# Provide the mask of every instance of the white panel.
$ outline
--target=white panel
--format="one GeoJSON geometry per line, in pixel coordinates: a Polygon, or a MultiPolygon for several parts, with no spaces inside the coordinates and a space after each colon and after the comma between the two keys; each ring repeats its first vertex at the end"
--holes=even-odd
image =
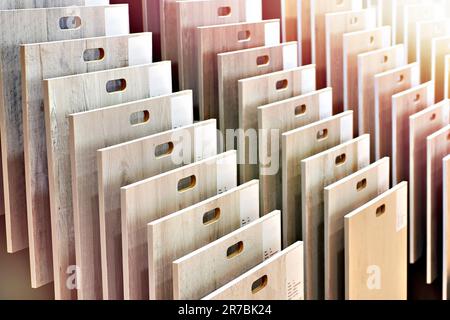
{"type": "Polygon", "coordinates": [[[272,46],[280,44],[280,26],[279,22],[272,22],[270,23],[266,23],[264,27],[265,27],[265,46],[272,46]]]}
{"type": "Polygon", "coordinates": [[[333,112],[332,107],[332,91],[331,89],[323,92],[319,94],[319,105],[320,119],[322,120],[331,117],[333,112]]]}
{"type": "Polygon", "coordinates": [[[245,4],[246,16],[245,21],[248,22],[254,22],[261,21],[262,19],[262,0],[246,0],[245,4]]]}
{"type": "Polygon", "coordinates": [[[105,36],[125,35],[130,33],[129,26],[129,19],[128,6],[115,6],[111,7],[105,8],[105,36]]]}
{"type": "Polygon", "coordinates": [[[180,95],[172,97],[171,102],[171,110],[172,128],[174,129],[189,125],[193,123],[193,101],[191,95],[180,95]]]}
{"type": "Polygon", "coordinates": [[[159,65],[151,68],[149,68],[149,86],[150,96],[154,97],[158,96],[172,93],[171,63],[159,63],[159,65]]]}
{"type": "Polygon", "coordinates": [[[241,227],[242,227],[258,219],[259,217],[259,184],[256,183],[250,187],[242,189],[240,192],[240,209],[241,227]]]}
{"type": "Polygon", "coordinates": [[[228,156],[224,158],[217,161],[217,194],[220,194],[229,191],[237,186],[237,157],[235,151],[228,156]]]}
{"type": "Polygon", "coordinates": [[[297,42],[291,44],[283,46],[283,69],[286,70],[298,67],[298,59],[297,42]]]}
{"type": "Polygon", "coordinates": [[[138,36],[134,37],[130,37],[128,41],[128,49],[129,65],[131,66],[151,63],[153,62],[152,47],[152,33],[148,33],[138,36]]]}

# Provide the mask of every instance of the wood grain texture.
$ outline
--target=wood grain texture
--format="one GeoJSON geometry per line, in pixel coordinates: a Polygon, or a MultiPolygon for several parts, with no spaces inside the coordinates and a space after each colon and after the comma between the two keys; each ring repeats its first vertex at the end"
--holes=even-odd
{"type": "Polygon", "coordinates": [[[303,261],[303,245],[300,241],[284,250],[215,291],[201,300],[303,300],[303,271],[302,267],[303,261]]]}
{"type": "MultiPolygon", "coordinates": [[[[394,185],[402,181],[409,181],[410,177],[410,169],[409,156],[410,152],[409,121],[409,117],[421,111],[434,104],[434,87],[432,81],[397,94],[392,97],[392,136],[393,140],[392,144],[393,148],[392,170],[393,174],[392,181],[394,185]]],[[[409,236],[410,238],[410,253],[409,255],[410,263],[414,263],[423,255],[423,247],[425,242],[424,235],[421,228],[414,228],[419,225],[412,222],[410,228],[409,236]]],[[[415,219],[412,215],[409,219],[415,219]]]]}
{"type": "Polygon", "coordinates": [[[326,31],[325,14],[352,10],[358,10],[362,9],[362,0],[342,0],[338,1],[332,0],[311,0],[311,37],[312,59],[312,63],[316,64],[317,74],[316,82],[318,90],[319,89],[325,88],[327,84],[326,57],[326,31]]]}
{"type": "Polygon", "coordinates": [[[420,65],[417,63],[413,63],[402,67],[393,69],[382,73],[376,74],[374,78],[375,114],[374,118],[375,124],[375,157],[377,160],[387,156],[392,159],[392,96],[396,94],[412,88],[420,84],[420,65]]]}
{"type": "MultiPolygon", "coordinates": [[[[110,12],[118,13],[127,24],[127,5],[108,7],[104,6],[92,7],[70,7],[60,8],[16,10],[5,10],[0,12],[0,27],[3,31],[0,38],[1,74],[1,93],[2,107],[0,111],[0,128],[2,139],[2,155],[3,177],[8,252],[13,253],[28,247],[26,199],[24,176],[24,167],[22,119],[21,70],[19,50],[20,44],[104,35],[108,33],[109,23],[116,23],[120,26],[120,21],[108,22],[107,17],[111,18],[110,12]],[[76,29],[62,30],[58,24],[59,18],[68,16],[77,16],[83,21],[83,25],[76,29]],[[87,22],[94,17],[96,16],[95,23],[87,22]]],[[[128,29],[123,30],[116,29],[124,33],[128,33],[128,29]]]]}
{"type": "MultiPolygon", "coordinates": [[[[193,123],[192,97],[190,92],[184,92],[186,98],[176,107],[171,106],[176,96],[172,95],[153,98],[141,103],[130,103],[118,106],[73,114],[68,116],[71,165],[73,204],[75,212],[82,212],[83,216],[79,218],[82,224],[78,230],[81,234],[75,237],[79,242],[81,255],[77,260],[77,264],[83,273],[93,274],[96,280],[101,278],[104,285],[102,299],[123,299],[123,289],[121,285],[110,284],[119,276],[109,277],[108,267],[115,268],[107,264],[102,268],[101,261],[101,237],[104,224],[99,215],[99,197],[97,157],[97,150],[170,129],[180,125],[188,125],[193,123]],[[181,116],[177,119],[172,114],[173,108],[178,108],[181,116]]],[[[112,245],[115,243],[113,238],[105,240],[112,245]]],[[[120,265],[121,260],[115,262],[120,265]]],[[[214,121],[211,126],[215,125],[214,121]]]]}
{"type": "Polygon", "coordinates": [[[358,55],[364,53],[382,48],[390,47],[391,41],[391,30],[388,26],[375,29],[344,34],[343,39],[344,72],[344,110],[354,110],[354,135],[357,136],[359,132],[359,128],[358,123],[359,119],[358,108],[358,89],[358,55]]]}
{"type": "Polygon", "coordinates": [[[301,182],[303,176],[301,168],[301,161],[340,144],[345,143],[353,138],[353,115],[351,110],[346,112],[299,128],[282,134],[282,186],[283,208],[283,242],[284,248],[299,240],[304,240],[302,232],[302,212],[303,194],[301,182]]]}
{"type": "Polygon", "coordinates": [[[300,13],[297,14],[298,32],[298,41],[300,46],[299,53],[300,57],[299,61],[303,65],[311,64],[312,62],[311,23],[311,0],[297,0],[297,10],[300,9],[300,13]]]}
{"type": "MultiPolygon", "coordinates": [[[[153,47],[154,61],[161,61],[162,57],[161,52],[161,15],[160,0],[142,0],[140,11],[139,9],[134,10],[130,5],[130,10],[132,18],[131,32],[139,32],[139,23],[134,21],[138,19],[140,14],[142,14],[142,31],[152,32],[153,37],[153,47]],[[134,27],[133,22],[137,24],[134,27]],[[138,18],[135,18],[136,15],[138,18]]],[[[127,0],[134,2],[133,0],[127,0]]],[[[122,1],[120,0],[114,0],[117,1],[122,1]]]]}
{"type": "MultiPolygon", "coordinates": [[[[266,20],[261,22],[251,23],[241,23],[225,25],[201,27],[197,28],[198,50],[199,97],[200,119],[208,119],[213,118],[220,119],[219,106],[219,83],[218,54],[228,52],[250,48],[279,44],[280,42],[280,20],[266,20]],[[221,42],[216,40],[221,38],[221,42]]],[[[271,71],[280,71],[281,69],[271,71]]]]}
{"type": "MultiPolygon", "coordinates": [[[[443,299],[447,301],[450,294],[450,262],[448,250],[450,247],[450,227],[449,223],[450,205],[449,198],[450,200],[450,156],[446,156],[443,160],[443,276],[442,274],[443,282],[443,299]]],[[[450,128],[446,129],[450,130],[450,128]]]]}
{"type": "Polygon", "coordinates": [[[393,36],[393,44],[405,44],[405,37],[404,39],[405,32],[404,27],[405,29],[405,14],[406,6],[411,5],[417,5],[428,2],[424,0],[390,0],[390,12],[392,16],[393,36]]]}
{"type": "Polygon", "coordinates": [[[259,182],[255,180],[217,196],[148,224],[148,247],[150,300],[173,300],[172,262],[258,219],[259,215],[259,182]],[[211,220],[205,220],[205,214],[214,212],[211,220]]]}
{"type": "MultiPolygon", "coordinates": [[[[315,90],[315,68],[312,64],[307,66],[299,67],[240,80],[238,80],[238,127],[244,134],[256,136],[254,141],[248,140],[241,136],[238,142],[238,152],[240,167],[239,174],[241,182],[246,182],[259,177],[258,133],[258,107],[311,92],[315,90]]],[[[263,211],[267,213],[272,212],[275,208],[267,212],[264,206],[263,211]]]]}
{"type": "Polygon", "coordinates": [[[407,209],[408,190],[407,183],[403,182],[345,217],[345,246],[346,300],[407,300],[407,209]]]}
{"type": "Polygon", "coordinates": [[[168,172],[128,186],[121,188],[122,243],[123,255],[124,295],[125,299],[136,300],[144,300],[149,298],[147,224],[158,219],[234,188],[237,184],[237,163],[235,150],[177,169],[168,172]],[[180,188],[180,182],[188,178],[190,183],[184,188],[180,188]]]}
{"type": "Polygon", "coordinates": [[[397,45],[395,46],[381,49],[366,53],[360,54],[358,57],[358,88],[359,92],[358,97],[358,114],[359,134],[371,134],[371,159],[374,160],[376,155],[375,148],[376,142],[376,134],[375,130],[376,126],[376,119],[374,89],[374,75],[405,65],[405,51],[403,45],[397,45]]]}
{"type": "Polygon", "coordinates": [[[100,0],[96,1],[88,0],[3,0],[0,4],[0,10],[28,9],[39,8],[65,7],[70,6],[81,6],[104,5],[108,5],[110,0],[100,0]]]}
{"type": "MultiPolygon", "coordinates": [[[[208,157],[216,155],[217,151],[216,143],[214,141],[216,124],[215,119],[205,122],[157,134],[104,149],[98,150],[98,166],[100,171],[99,180],[100,222],[103,281],[108,283],[111,299],[115,297],[123,298],[122,243],[120,188],[125,186],[166,172],[208,157]],[[168,152],[158,157],[156,151],[161,147],[168,152]],[[182,152],[184,155],[183,159],[176,159],[182,152]]],[[[167,107],[167,103],[160,106],[155,105],[155,109],[167,107]]]]}
{"type": "Polygon", "coordinates": [[[450,54],[450,36],[447,36],[435,38],[432,41],[432,52],[431,50],[432,64],[431,66],[432,70],[432,80],[435,84],[435,98],[437,103],[444,99],[445,91],[445,56],[450,54]]]}
{"type": "MultiPolygon", "coordinates": [[[[427,137],[426,142],[426,152],[427,156],[426,165],[426,210],[425,208],[426,216],[425,222],[427,249],[427,283],[433,283],[439,274],[439,270],[442,265],[442,234],[443,216],[444,212],[443,207],[445,201],[443,197],[443,185],[445,178],[443,180],[443,163],[442,159],[448,155],[450,150],[449,136],[450,132],[450,128],[447,124],[447,126],[427,137]]],[[[442,107],[446,109],[447,115],[449,106],[447,101],[442,107]]]]}
{"type": "Polygon", "coordinates": [[[332,116],[332,88],[327,88],[307,94],[275,103],[262,106],[258,108],[258,127],[261,139],[259,141],[260,160],[259,173],[262,199],[262,212],[267,214],[271,208],[283,208],[282,186],[283,166],[282,160],[281,135],[286,132],[327,118],[332,116]],[[303,106],[305,109],[299,114],[298,106],[303,106]]]}
{"type": "Polygon", "coordinates": [[[45,139],[45,123],[43,107],[43,99],[42,80],[57,77],[90,72],[152,62],[152,54],[151,33],[141,34],[60,41],[34,44],[28,44],[20,46],[20,57],[22,68],[22,89],[23,137],[26,195],[32,286],[36,288],[53,281],[51,238],[51,230],[48,185],[47,154],[45,139]],[[85,55],[89,58],[90,50],[103,50],[103,59],[101,51],[97,52],[99,59],[92,61],[85,61],[85,55]],[[133,53],[134,49],[140,49],[140,52],[133,53]]]}
{"type": "Polygon", "coordinates": [[[445,56],[445,62],[445,99],[449,99],[450,97],[450,54],[445,56]]]}
{"type": "Polygon", "coordinates": [[[388,190],[390,185],[390,162],[389,158],[383,158],[377,162],[329,186],[324,189],[324,231],[325,269],[325,300],[341,300],[345,299],[345,254],[344,216],[370,201],[388,190]]]}
{"type": "Polygon", "coordinates": [[[197,300],[209,294],[268,259],[281,250],[281,214],[278,210],[255,221],[216,241],[173,262],[173,295],[175,300],[197,300]]]}
{"type": "Polygon", "coordinates": [[[362,169],[370,164],[370,138],[367,134],[360,137],[301,161],[302,178],[301,176],[302,190],[302,223],[304,248],[305,298],[309,300],[324,300],[324,294],[324,188],[329,185],[349,175],[362,169]]]}
{"type": "MultiPolygon", "coordinates": [[[[50,202],[51,221],[52,225],[53,261],[55,277],[55,288],[62,299],[70,296],[70,291],[65,284],[67,277],[66,273],[68,266],[75,266],[75,255],[79,258],[81,254],[80,239],[74,235],[79,234],[82,227],[82,213],[73,211],[72,186],[69,147],[69,126],[67,115],[74,113],[92,110],[117,104],[169,93],[171,92],[170,62],[157,63],[89,73],[50,79],[43,82],[46,132],[50,202]],[[124,90],[111,93],[107,93],[107,82],[118,80],[124,90]]],[[[101,294],[101,279],[89,282],[93,274],[82,274],[82,281],[79,285],[79,298],[83,298],[83,289],[89,298],[93,284],[96,297],[101,294]]]]}
{"type": "Polygon", "coordinates": [[[327,86],[334,88],[333,103],[333,115],[343,111],[344,100],[343,77],[343,34],[376,28],[376,10],[360,10],[358,11],[350,11],[335,13],[330,13],[325,15],[325,25],[326,43],[325,41],[326,56],[327,86]]]}

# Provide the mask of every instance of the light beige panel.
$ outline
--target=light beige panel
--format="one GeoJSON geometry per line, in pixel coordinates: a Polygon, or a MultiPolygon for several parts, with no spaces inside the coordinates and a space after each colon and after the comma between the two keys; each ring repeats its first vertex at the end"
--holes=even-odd
{"type": "Polygon", "coordinates": [[[445,99],[450,99],[450,54],[445,56],[445,99]]]}
{"type": "MultiPolygon", "coordinates": [[[[66,284],[68,268],[75,265],[76,246],[75,233],[80,230],[79,216],[74,215],[72,196],[72,185],[69,148],[69,125],[67,116],[73,113],[87,111],[144,98],[171,93],[170,62],[156,63],[76,75],[45,80],[43,85],[44,95],[44,110],[45,114],[49,185],[53,251],[53,263],[55,272],[56,286],[61,293],[69,294],[66,284]],[[107,92],[109,86],[120,90],[111,93],[107,92]]],[[[96,290],[95,295],[88,294],[85,298],[101,298],[101,282],[95,282],[96,290]]],[[[82,282],[88,280],[91,275],[81,275],[82,282]]],[[[79,298],[83,298],[83,287],[80,283],[79,298]]],[[[78,257],[82,253],[78,251],[78,257]]],[[[90,284],[85,284],[90,288],[90,284]]]]}
{"type": "Polygon", "coordinates": [[[345,252],[346,300],[407,300],[407,232],[408,190],[407,183],[403,182],[345,217],[345,252]]]}
{"type": "MultiPolygon", "coordinates": [[[[238,150],[240,162],[240,168],[239,173],[241,182],[246,182],[259,177],[258,133],[258,107],[311,92],[315,90],[315,69],[314,65],[309,65],[287,70],[262,75],[250,78],[244,79],[238,81],[238,117],[239,129],[243,130],[238,141],[238,150]],[[245,139],[243,135],[253,136],[257,138],[252,141],[245,139]]],[[[264,212],[268,213],[276,209],[274,206],[271,210],[262,209],[264,212]]]]}
{"type": "Polygon", "coordinates": [[[172,262],[254,221],[259,218],[259,182],[255,180],[217,196],[148,224],[148,247],[150,300],[173,300],[172,262]]]}
{"type": "Polygon", "coordinates": [[[434,38],[432,41],[432,52],[431,50],[432,64],[431,66],[432,70],[432,79],[435,83],[435,98],[437,103],[444,99],[445,91],[445,56],[450,54],[450,36],[446,36],[444,37],[434,38]]]}
{"type": "Polygon", "coordinates": [[[203,300],[303,300],[303,272],[302,268],[303,262],[303,243],[297,242],[234,280],[202,299],[203,300]]]}
{"type": "Polygon", "coordinates": [[[283,208],[283,242],[284,248],[299,240],[304,240],[302,233],[302,214],[303,194],[301,182],[303,175],[301,168],[301,161],[323,151],[336,146],[340,144],[345,143],[353,138],[353,115],[351,110],[347,112],[328,118],[282,134],[282,186],[283,208]]]}
{"type": "Polygon", "coordinates": [[[302,175],[301,179],[302,187],[302,230],[304,246],[305,298],[309,300],[324,300],[324,295],[324,193],[324,188],[329,185],[349,175],[362,169],[370,164],[370,138],[367,134],[301,161],[301,165],[302,175]]]}
{"type": "Polygon", "coordinates": [[[376,159],[380,159],[384,157],[388,157],[392,158],[392,96],[396,94],[412,88],[420,84],[420,67],[418,63],[415,63],[374,75],[375,116],[375,153],[376,159]]]}
{"type": "Polygon", "coordinates": [[[261,188],[262,212],[267,213],[271,211],[270,208],[275,209],[281,209],[283,205],[282,196],[282,161],[281,134],[332,116],[332,88],[327,88],[304,95],[276,103],[258,107],[258,126],[261,134],[259,142],[260,160],[259,173],[261,188]]]}
{"type": "Polygon", "coordinates": [[[147,300],[149,296],[147,230],[147,224],[165,216],[232,189],[237,186],[237,175],[236,152],[232,151],[147,179],[121,188],[121,206],[124,294],[126,300],[147,300]]]}
{"type": "Polygon", "coordinates": [[[281,215],[280,211],[275,211],[257,220],[252,223],[173,262],[173,295],[175,300],[197,300],[209,294],[268,259],[281,250],[281,215]]]}
{"type": "Polygon", "coordinates": [[[80,6],[103,5],[109,4],[109,0],[101,0],[97,1],[87,0],[2,0],[0,4],[0,10],[26,9],[58,7],[75,6],[75,5],[80,6]]]}
{"type": "MultiPolygon", "coordinates": [[[[201,27],[197,28],[198,66],[199,81],[198,86],[200,119],[207,119],[214,118],[219,119],[219,94],[218,61],[217,55],[224,52],[228,52],[263,46],[280,44],[280,20],[267,20],[265,21],[250,23],[241,23],[225,25],[211,26],[201,27]]],[[[271,71],[279,71],[280,69],[271,71]]]]}
{"type": "Polygon", "coordinates": [[[448,251],[450,247],[450,227],[449,223],[450,205],[449,198],[450,200],[450,156],[446,156],[443,160],[443,299],[448,300],[450,289],[450,259],[448,251]]]}
{"type": "MultiPolygon", "coordinates": [[[[73,114],[68,116],[73,203],[76,222],[79,226],[75,230],[76,247],[79,247],[77,257],[77,264],[83,274],[89,275],[88,282],[80,281],[84,291],[90,292],[94,290],[89,286],[95,286],[97,282],[93,279],[105,278],[102,298],[116,300],[122,298],[123,289],[120,283],[116,286],[113,282],[117,283],[117,275],[112,279],[108,277],[108,264],[102,269],[101,262],[100,228],[99,208],[97,150],[180,126],[193,124],[192,92],[188,91],[177,94],[158,97],[139,103],[130,103],[118,106],[73,114]],[[178,115],[174,116],[175,111],[178,115]],[[110,279],[109,283],[106,279],[110,279]]],[[[214,126],[210,132],[214,133],[214,126]]],[[[120,261],[114,261],[120,265],[120,261]]],[[[111,245],[115,242],[111,240],[111,245]]]]}
{"type": "Polygon", "coordinates": [[[359,90],[358,83],[358,55],[364,53],[382,48],[390,47],[391,41],[391,30],[389,26],[385,27],[362,31],[344,34],[343,39],[343,45],[344,71],[343,75],[344,81],[344,110],[354,110],[354,124],[355,122],[354,132],[355,136],[358,135],[359,126],[358,125],[358,94],[359,90]]]}
{"type": "Polygon", "coordinates": [[[324,237],[325,241],[324,245],[325,259],[325,300],[341,300],[345,299],[345,258],[344,251],[345,247],[344,226],[344,216],[370,201],[388,190],[390,185],[390,162],[389,158],[383,158],[377,162],[329,186],[324,189],[324,237]]]}
{"type": "Polygon", "coordinates": [[[306,15],[304,14],[302,10],[307,10],[309,7],[309,1],[303,1],[306,3],[301,3],[297,0],[281,0],[282,4],[281,20],[282,24],[281,28],[282,30],[282,41],[285,42],[295,41],[299,41],[298,26],[299,21],[302,21],[302,16],[306,15]],[[298,18],[298,13],[302,13],[300,18],[298,18]]]}
{"type": "Polygon", "coordinates": [[[392,16],[393,36],[393,44],[404,44],[405,42],[404,33],[405,35],[405,14],[406,6],[413,5],[417,5],[429,2],[429,0],[387,0],[391,3],[389,4],[390,10],[392,16]]]}

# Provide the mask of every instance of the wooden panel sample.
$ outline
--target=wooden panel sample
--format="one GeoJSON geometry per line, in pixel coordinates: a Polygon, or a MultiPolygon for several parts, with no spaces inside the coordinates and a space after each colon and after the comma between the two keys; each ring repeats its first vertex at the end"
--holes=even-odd
{"type": "Polygon", "coordinates": [[[450,293],[450,257],[449,253],[450,243],[450,226],[449,222],[450,206],[450,155],[443,158],[443,276],[442,274],[443,282],[443,299],[448,300],[450,293]]]}
{"type": "Polygon", "coordinates": [[[327,13],[331,13],[354,10],[358,10],[362,9],[362,0],[342,0],[338,1],[334,0],[311,0],[311,36],[312,58],[312,63],[316,64],[317,74],[316,82],[318,90],[326,87],[327,83],[326,74],[327,76],[326,65],[326,37],[325,16],[327,13]]]}
{"type": "Polygon", "coordinates": [[[0,111],[0,128],[2,140],[2,155],[3,177],[8,252],[13,253],[28,247],[26,200],[24,173],[22,118],[22,105],[19,45],[26,43],[34,43],[44,41],[51,41],[90,36],[113,35],[128,33],[128,12],[126,4],[116,6],[80,7],[51,8],[47,9],[8,10],[0,11],[0,28],[2,32],[0,38],[1,98],[2,107],[0,111]],[[70,22],[63,19],[69,16],[77,16],[84,23],[76,29],[70,26],[70,22]],[[68,23],[68,29],[61,29],[60,24],[68,23]]]}
{"type": "Polygon", "coordinates": [[[173,262],[173,295],[175,300],[196,300],[206,296],[254,267],[268,259],[281,250],[281,214],[278,210],[254,222],[218,240],[173,262]]]}
{"type": "Polygon", "coordinates": [[[326,60],[327,82],[327,86],[334,88],[333,103],[333,115],[343,111],[344,98],[343,97],[343,42],[343,35],[347,33],[376,28],[376,10],[360,10],[358,11],[350,11],[326,14],[325,17],[325,25],[326,41],[325,45],[326,49],[326,60]]]}
{"type": "Polygon", "coordinates": [[[345,252],[346,300],[407,300],[407,210],[408,189],[407,183],[403,182],[345,217],[345,252]]]}
{"type": "Polygon", "coordinates": [[[354,135],[357,136],[359,131],[358,125],[358,89],[358,56],[359,54],[382,48],[390,47],[391,42],[390,26],[375,29],[344,34],[343,39],[344,72],[344,110],[354,110],[354,135]]]}
{"type": "MultiPolygon", "coordinates": [[[[75,233],[79,233],[80,222],[73,206],[69,148],[69,124],[67,120],[67,115],[74,113],[98,109],[116,104],[170,93],[171,89],[170,61],[157,63],[89,73],[50,79],[44,81],[44,107],[46,128],[50,205],[52,232],[53,253],[55,276],[55,287],[61,298],[70,297],[70,291],[65,284],[67,276],[66,272],[68,267],[75,265],[75,253],[79,257],[81,253],[76,247],[75,233]],[[119,90],[109,94],[111,90],[119,90]],[[70,92],[67,88],[71,88],[70,92]]],[[[79,298],[83,298],[83,286],[79,283],[79,298]]],[[[85,273],[82,277],[83,283],[89,279],[91,275],[85,273]]],[[[97,281],[95,285],[101,287],[101,282],[97,281]]]]}
{"type": "Polygon", "coordinates": [[[432,41],[432,51],[431,55],[432,59],[432,66],[431,64],[432,72],[432,79],[435,83],[435,98],[437,103],[444,99],[445,93],[445,56],[450,54],[450,36],[446,36],[444,37],[434,38],[432,41]]]}
{"type": "Polygon", "coordinates": [[[450,99],[450,54],[445,56],[445,81],[444,83],[445,87],[445,91],[444,95],[445,99],[450,99]]]}
{"type": "Polygon", "coordinates": [[[300,57],[299,62],[303,65],[312,64],[311,32],[311,0],[297,0],[297,7],[299,11],[297,14],[298,34],[298,42],[300,47],[299,52],[300,57]]]}
{"type": "Polygon", "coordinates": [[[353,138],[353,115],[351,110],[335,116],[282,134],[282,186],[283,208],[283,245],[286,247],[303,238],[302,233],[302,222],[301,214],[303,200],[301,183],[302,179],[301,161],[318,153],[346,142],[353,138]]]}
{"type": "MultiPolygon", "coordinates": [[[[278,45],[249,49],[226,53],[218,54],[218,69],[219,89],[218,93],[219,101],[219,116],[220,122],[219,126],[223,135],[229,130],[235,130],[239,128],[239,96],[238,81],[244,79],[277,71],[292,69],[298,66],[297,59],[297,42],[291,42],[278,45]]],[[[225,143],[226,149],[235,149],[234,139],[226,136],[225,143]]],[[[314,90],[310,86],[306,86],[305,90],[314,90]]],[[[256,118],[256,108],[253,106],[256,118]]]]}
{"type": "Polygon", "coordinates": [[[236,151],[232,151],[147,179],[125,187],[121,188],[121,202],[123,265],[124,289],[124,297],[128,300],[147,300],[149,296],[147,229],[147,224],[158,219],[233,188],[237,186],[237,172],[236,151]]]}
{"type": "Polygon", "coordinates": [[[26,9],[41,8],[63,7],[72,6],[86,6],[105,5],[109,5],[109,0],[37,0],[2,0],[0,4],[0,10],[26,9]]]}
{"type": "Polygon", "coordinates": [[[421,67],[420,73],[421,75],[421,82],[423,83],[432,80],[432,71],[431,67],[432,63],[432,40],[435,38],[442,37],[446,35],[450,34],[450,20],[433,20],[431,21],[423,21],[417,23],[417,33],[416,37],[417,45],[416,60],[420,63],[421,67]]]}
{"type": "Polygon", "coordinates": [[[194,101],[198,102],[199,64],[197,48],[198,48],[197,27],[235,23],[242,22],[254,22],[262,20],[262,15],[261,0],[217,0],[205,1],[200,0],[196,1],[179,1],[174,3],[176,7],[176,27],[173,33],[169,33],[166,42],[166,49],[167,59],[172,61],[175,72],[179,72],[180,89],[193,89],[194,95],[194,101]],[[178,37],[177,42],[174,43],[169,39],[178,37]]]}
{"type": "Polygon", "coordinates": [[[152,62],[152,52],[151,33],[141,34],[60,41],[22,45],[20,50],[22,69],[22,85],[23,139],[27,212],[32,281],[32,287],[39,287],[53,281],[53,276],[51,250],[51,230],[48,185],[47,154],[45,139],[45,122],[44,118],[42,80],[62,76],[84,73],[152,62]]]}
{"type": "MultiPolygon", "coordinates": [[[[238,80],[238,127],[243,135],[253,135],[257,139],[248,141],[242,135],[238,140],[238,152],[240,167],[239,173],[241,182],[246,182],[259,177],[258,133],[257,135],[258,125],[258,107],[264,105],[304,94],[309,93],[315,90],[315,69],[314,65],[309,65],[286,70],[262,75],[245,79],[238,80]]],[[[265,207],[263,211],[267,213],[271,212],[277,208],[267,211],[265,207]]],[[[224,110],[224,114],[228,111],[224,110]]]]}
{"type": "MultiPolygon", "coordinates": [[[[120,284],[116,284],[121,290],[115,290],[115,284],[109,290],[108,265],[102,268],[101,263],[101,242],[100,238],[102,229],[99,216],[97,150],[184,125],[193,124],[193,112],[191,96],[190,92],[185,94],[186,99],[181,98],[181,103],[176,104],[177,98],[172,95],[153,98],[143,103],[130,103],[116,107],[100,109],[74,114],[68,116],[69,126],[70,151],[73,203],[75,217],[78,221],[79,226],[74,231],[81,234],[75,236],[80,254],[77,258],[77,264],[82,273],[92,274],[97,279],[102,279],[105,285],[103,299],[111,299],[115,300],[123,298],[123,289],[120,284]],[[173,110],[177,112],[177,117],[172,114],[173,110]]],[[[92,287],[96,281],[91,281],[88,288],[83,286],[83,291],[89,292],[98,291],[92,287]]],[[[117,242],[117,235],[114,239],[107,239],[112,245],[117,242]]],[[[215,121],[209,124],[214,134],[215,121]]],[[[118,276],[113,278],[117,282],[118,276]]],[[[120,264],[121,260],[115,262],[120,264]]],[[[99,297],[101,293],[96,292],[99,297]]]]}
{"type": "Polygon", "coordinates": [[[345,299],[345,257],[344,252],[345,246],[344,223],[344,216],[370,201],[388,190],[390,185],[390,162],[389,158],[384,158],[379,161],[325,188],[324,195],[324,200],[325,238],[325,300],[341,300],[345,299]]]}
{"type": "MultiPolygon", "coordinates": [[[[268,20],[264,21],[251,23],[241,23],[225,25],[201,27],[197,28],[198,50],[199,97],[200,109],[200,119],[207,119],[214,118],[219,119],[219,99],[218,54],[242,49],[276,45],[280,43],[280,24],[279,20],[268,20]],[[222,41],[215,41],[220,38],[222,41]]],[[[271,71],[279,71],[280,69],[271,71]]]]}
{"type": "Polygon", "coordinates": [[[298,14],[303,11],[300,11],[305,9],[302,4],[298,5],[298,0],[282,0],[281,32],[282,36],[282,41],[285,42],[295,41],[299,41],[298,30],[298,14]]]}
{"type": "Polygon", "coordinates": [[[269,213],[271,208],[281,209],[283,207],[282,194],[282,149],[280,144],[281,134],[332,116],[332,88],[324,89],[283,101],[259,107],[258,110],[258,127],[261,139],[259,139],[260,161],[260,165],[259,170],[262,199],[262,213],[269,213]],[[297,108],[304,108],[302,111],[297,108]]]}
{"type": "Polygon", "coordinates": [[[301,166],[302,174],[301,178],[302,188],[302,223],[304,248],[305,298],[309,300],[324,299],[324,188],[329,185],[349,175],[362,169],[370,164],[370,138],[367,134],[360,137],[301,161],[301,166]]]}
{"type": "Polygon", "coordinates": [[[148,224],[149,285],[150,290],[149,295],[151,300],[173,300],[172,262],[258,219],[259,215],[259,182],[255,180],[217,196],[148,224]],[[205,220],[211,212],[214,215],[205,220]],[[168,234],[173,235],[167,238],[168,234]]]}
{"type": "Polygon", "coordinates": [[[374,75],[375,116],[375,156],[376,160],[386,157],[392,158],[392,96],[416,86],[420,85],[420,66],[418,63],[415,63],[374,75]]]}
{"type": "Polygon", "coordinates": [[[405,44],[405,37],[404,39],[405,32],[404,27],[405,29],[405,14],[406,6],[411,5],[418,5],[427,2],[424,0],[389,0],[390,2],[392,18],[393,44],[405,44]]]}
{"type": "Polygon", "coordinates": [[[201,300],[303,300],[303,270],[301,266],[303,265],[303,242],[297,242],[254,268],[250,270],[204,298],[201,300]]]}
{"type": "Polygon", "coordinates": [[[376,120],[374,90],[374,76],[379,73],[405,65],[405,53],[403,44],[391,47],[381,49],[366,53],[360,54],[358,57],[358,87],[359,93],[358,114],[359,134],[371,134],[371,159],[375,160],[375,144],[376,132],[375,134],[376,120]]]}
{"type": "MultiPolygon", "coordinates": [[[[427,282],[432,283],[438,275],[438,271],[441,266],[442,240],[442,231],[441,227],[443,224],[443,204],[447,200],[443,198],[443,182],[446,178],[442,179],[443,171],[443,163],[442,159],[450,153],[450,128],[447,124],[447,126],[427,137],[426,142],[427,163],[426,164],[426,223],[427,261],[427,282]]],[[[445,108],[448,116],[449,101],[440,106],[445,108]]]]}

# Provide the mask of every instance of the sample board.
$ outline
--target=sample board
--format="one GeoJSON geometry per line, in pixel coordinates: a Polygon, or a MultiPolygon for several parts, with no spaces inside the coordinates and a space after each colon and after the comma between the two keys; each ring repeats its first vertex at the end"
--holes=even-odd
{"type": "Polygon", "coordinates": [[[444,83],[445,89],[444,95],[445,99],[450,99],[450,54],[445,56],[445,81],[444,83]]]}
{"type": "Polygon", "coordinates": [[[442,274],[443,282],[443,299],[447,301],[450,294],[450,257],[448,253],[448,249],[450,248],[450,223],[449,225],[450,217],[450,156],[446,156],[443,160],[443,276],[442,274]]]}
{"type": "Polygon", "coordinates": [[[432,50],[431,52],[432,62],[431,66],[432,70],[432,79],[435,83],[435,98],[437,103],[444,99],[445,91],[445,56],[450,54],[450,36],[446,35],[448,36],[436,38],[432,39],[432,50]]]}
{"type": "Polygon", "coordinates": [[[28,9],[39,8],[63,7],[72,6],[87,6],[108,5],[110,0],[37,0],[3,0],[0,4],[0,10],[28,9]]]}

